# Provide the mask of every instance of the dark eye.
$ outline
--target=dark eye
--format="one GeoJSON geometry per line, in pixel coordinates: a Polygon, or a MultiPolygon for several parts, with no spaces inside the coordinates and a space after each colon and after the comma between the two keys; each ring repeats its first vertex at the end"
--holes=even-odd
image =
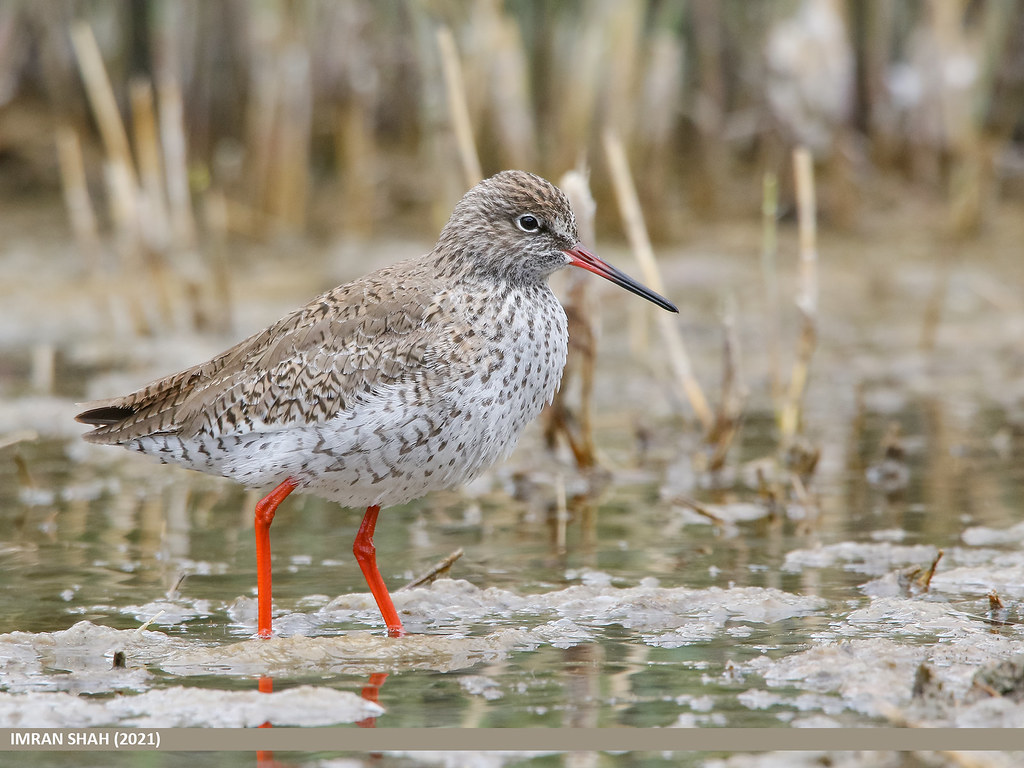
{"type": "Polygon", "coordinates": [[[529,233],[533,233],[539,231],[541,227],[541,221],[536,217],[529,214],[522,214],[515,221],[518,228],[523,231],[529,233]]]}

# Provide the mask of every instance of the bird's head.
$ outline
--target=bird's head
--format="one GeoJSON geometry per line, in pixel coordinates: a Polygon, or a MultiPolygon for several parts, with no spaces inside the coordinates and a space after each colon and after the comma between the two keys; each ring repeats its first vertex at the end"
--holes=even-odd
{"type": "Polygon", "coordinates": [[[435,252],[459,261],[470,273],[522,285],[540,285],[555,271],[570,265],[587,269],[671,311],[678,311],[673,304],[602,260],[580,243],[573,209],[564,193],[545,179],[525,171],[510,170],[501,172],[475,185],[459,202],[441,233],[435,252]]]}

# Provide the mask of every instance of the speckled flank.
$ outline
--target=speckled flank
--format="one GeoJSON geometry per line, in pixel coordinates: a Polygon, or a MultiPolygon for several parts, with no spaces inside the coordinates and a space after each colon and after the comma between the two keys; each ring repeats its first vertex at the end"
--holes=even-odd
{"type": "Polygon", "coordinates": [[[564,251],[577,243],[576,226],[569,203],[558,189],[539,177],[511,170],[480,183],[462,198],[431,253],[378,271],[330,291],[210,361],[151,384],[128,396],[94,403],[79,419],[99,426],[85,436],[92,442],[120,445],[189,468],[230,477],[250,487],[268,487],[291,477],[304,489],[349,506],[392,505],[471,479],[514,447],[522,431],[556,392],[567,353],[567,317],[547,285],[548,275],[570,263],[564,251]],[[530,214],[542,225],[537,231],[523,231],[516,219],[530,214]]]}

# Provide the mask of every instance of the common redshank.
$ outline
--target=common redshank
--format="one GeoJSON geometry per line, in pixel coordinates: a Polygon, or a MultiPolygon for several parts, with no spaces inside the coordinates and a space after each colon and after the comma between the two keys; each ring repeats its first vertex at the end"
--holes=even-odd
{"type": "Polygon", "coordinates": [[[578,240],[575,218],[566,196],[547,180],[523,171],[504,171],[476,185],[459,201],[431,253],[386,267],[328,292],[209,361],[154,382],[129,395],[90,403],[77,420],[97,427],[83,436],[90,442],[117,445],[190,469],[229,477],[252,489],[274,487],[255,507],[259,636],[270,637],[272,608],[269,528],[279,505],[292,491],[307,491],[349,507],[367,508],[352,549],[391,636],[406,634],[376,563],[373,535],[380,507],[406,503],[431,491],[467,482],[512,450],[525,426],[539,414],[558,388],[567,352],[567,317],[547,283],[549,275],[570,264],[591,271],[671,312],[677,307],[587,250],[578,240]]]}

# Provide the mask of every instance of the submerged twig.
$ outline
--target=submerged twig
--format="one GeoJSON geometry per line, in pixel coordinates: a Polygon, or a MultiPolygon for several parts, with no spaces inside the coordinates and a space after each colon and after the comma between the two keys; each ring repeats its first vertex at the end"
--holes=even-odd
{"type": "Polygon", "coordinates": [[[723,528],[730,524],[718,515],[717,515],[699,502],[687,496],[678,495],[671,499],[671,504],[676,504],[687,508],[701,516],[706,518],[715,525],[723,528]]]}
{"type": "Polygon", "coordinates": [[[464,554],[464,550],[460,547],[432,567],[428,571],[395,590],[396,592],[421,586],[431,583],[438,578],[446,574],[457,560],[464,554]]]}

